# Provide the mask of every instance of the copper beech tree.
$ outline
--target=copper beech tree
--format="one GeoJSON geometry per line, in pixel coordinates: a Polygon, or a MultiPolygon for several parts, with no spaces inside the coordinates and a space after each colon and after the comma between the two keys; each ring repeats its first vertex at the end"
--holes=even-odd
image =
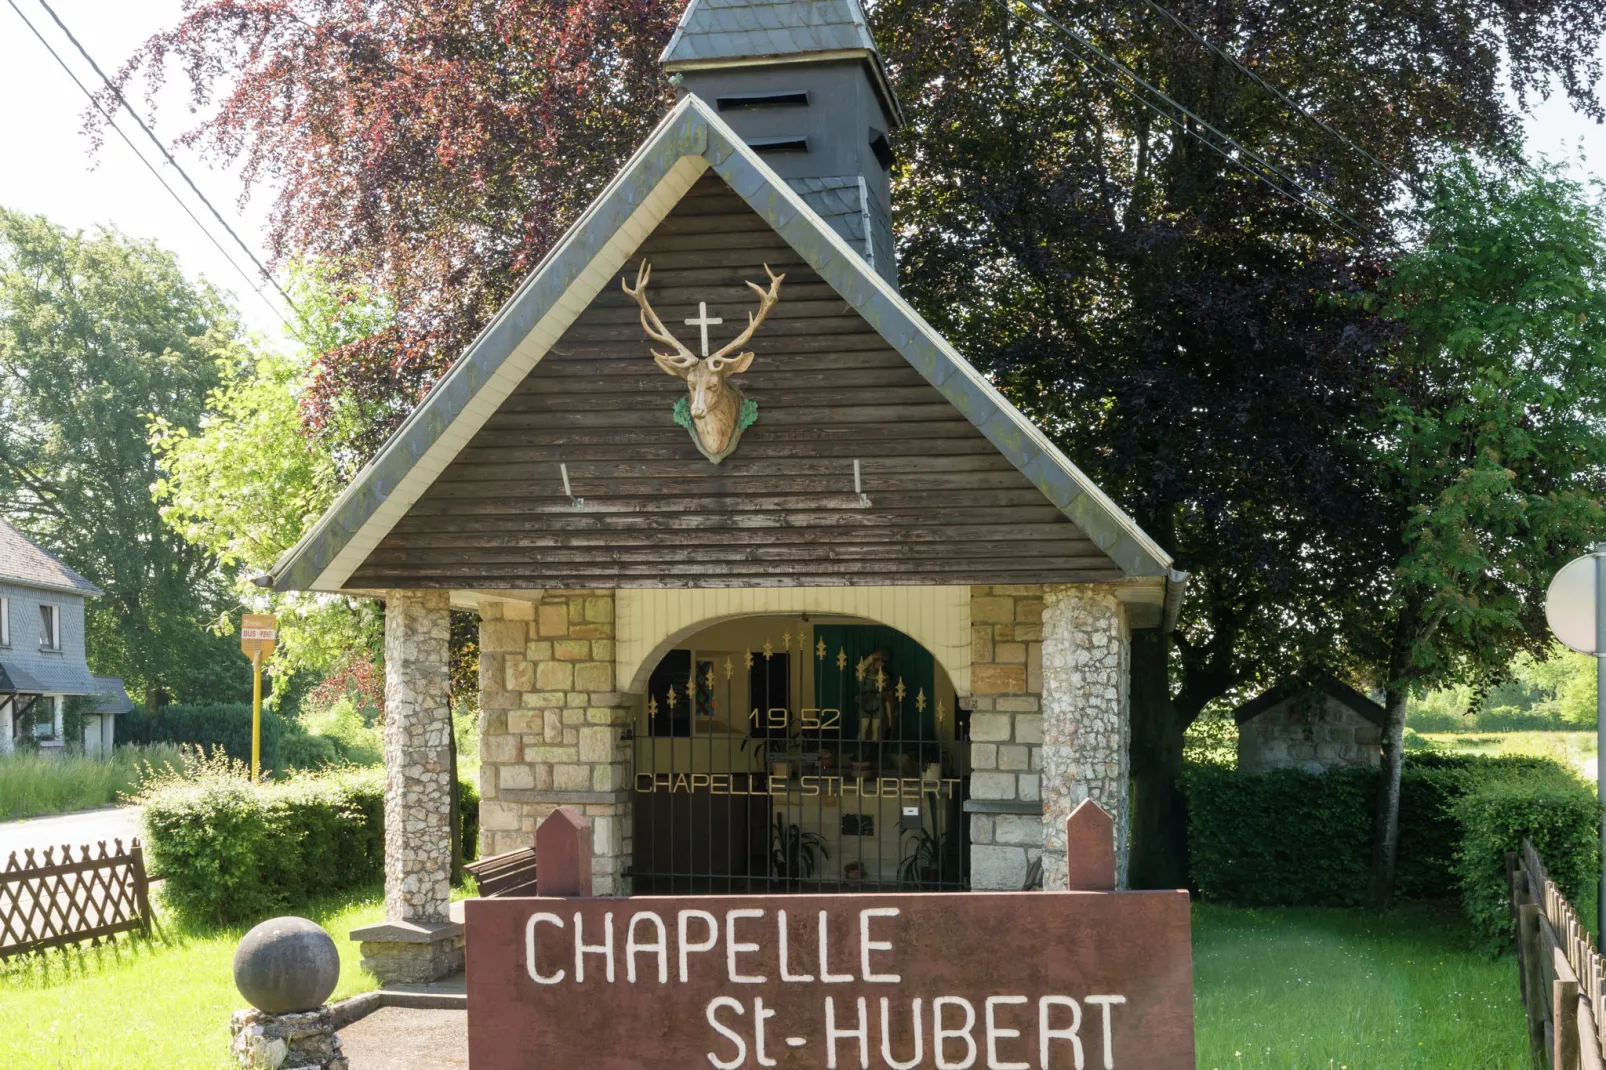
{"type": "Polygon", "coordinates": [[[176,70],[187,81],[200,120],[177,140],[242,167],[246,186],[276,189],[269,239],[276,260],[315,259],[323,282],[338,296],[377,295],[391,311],[387,324],[321,354],[303,410],[310,429],[327,439],[347,472],[364,461],[523,279],[659,118],[673,95],[657,61],[685,0],[189,0],[179,25],[151,39],[118,74],[128,95],[139,82],[153,89],[176,70]]]}

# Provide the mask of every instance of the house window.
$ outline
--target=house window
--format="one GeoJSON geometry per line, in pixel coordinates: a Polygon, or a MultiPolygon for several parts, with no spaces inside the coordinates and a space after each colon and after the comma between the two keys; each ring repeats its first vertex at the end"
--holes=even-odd
{"type": "Polygon", "coordinates": [[[8,597],[0,597],[0,646],[10,646],[11,641],[10,630],[10,603],[8,597]]]}
{"type": "Polygon", "coordinates": [[[61,700],[56,696],[43,696],[36,701],[32,711],[33,733],[35,738],[48,740],[55,738],[55,727],[57,704],[61,700]]]}
{"type": "Polygon", "coordinates": [[[40,607],[41,623],[40,645],[42,649],[53,650],[61,650],[60,621],[60,607],[55,605],[43,604],[40,607]]]}

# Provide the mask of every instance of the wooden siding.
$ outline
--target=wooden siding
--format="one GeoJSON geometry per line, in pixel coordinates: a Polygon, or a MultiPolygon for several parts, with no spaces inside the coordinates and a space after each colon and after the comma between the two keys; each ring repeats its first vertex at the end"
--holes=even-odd
{"type": "Polygon", "coordinates": [[[1122,572],[718,178],[700,180],[632,257],[653,263],[650,299],[669,329],[695,350],[697,330],[683,325],[703,299],[727,323],[710,331],[714,346],[733,335],[756,302],[743,280],[763,280],[763,263],[787,275],[780,303],[751,345],[758,357],[739,383],[761,410],[734,455],[717,467],[704,459],[671,413],[686,387],[653,364],[634,302],[614,284],[603,291],[353,574],[347,586],[365,588],[739,587],[1116,581],[1122,572]],[[854,493],[853,460],[861,460],[867,509],[854,493]],[[566,464],[580,510],[565,496],[559,463],[566,464]]]}

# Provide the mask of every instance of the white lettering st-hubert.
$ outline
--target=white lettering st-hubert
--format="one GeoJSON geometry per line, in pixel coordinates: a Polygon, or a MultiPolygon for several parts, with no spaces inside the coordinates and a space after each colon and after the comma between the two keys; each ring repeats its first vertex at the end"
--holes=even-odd
{"type": "Polygon", "coordinates": [[[690,986],[698,993],[718,992],[701,1006],[708,1030],[707,1064],[719,1070],[778,1066],[777,1054],[789,1049],[826,1068],[973,1070],[1116,1070],[1115,1032],[1128,996],[1118,992],[1080,991],[979,993],[974,982],[963,985],[966,992],[910,990],[900,966],[905,954],[941,956],[942,948],[900,947],[900,905],[860,906],[846,912],[746,905],[723,910],[608,910],[599,918],[554,900],[550,909],[532,910],[524,927],[524,964],[529,983],[546,988],[569,985],[690,986]],[[751,986],[817,986],[817,1000],[757,996],[751,986]]]}

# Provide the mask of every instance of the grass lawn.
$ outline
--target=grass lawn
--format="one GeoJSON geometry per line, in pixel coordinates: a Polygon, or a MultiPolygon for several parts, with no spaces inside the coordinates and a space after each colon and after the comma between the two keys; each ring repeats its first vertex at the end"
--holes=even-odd
{"type": "MultiPolygon", "coordinates": [[[[174,933],[169,923],[166,939],[145,944],[125,938],[109,947],[50,954],[31,964],[15,961],[0,968],[0,1067],[31,1067],[61,1070],[220,1070],[228,1066],[229,1014],[245,1005],[232,981],[232,955],[247,927],[220,929],[205,933],[174,933]]],[[[382,891],[375,889],[308,908],[306,914],[333,934],[343,962],[337,999],[377,987],[372,977],[360,969],[357,945],[344,937],[350,928],[383,920],[382,891]]]]}
{"type": "Polygon", "coordinates": [[[177,747],[170,745],[117,747],[111,760],[100,760],[71,753],[47,757],[33,751],[0,756],[0,821],[85,810],[113,805],[139,787],[148,766],[184,768],[184,760],[177,747]]]}
{"type": "Polygon", "coordinates": [[[1379,916],[1360,911],[1304,909],[1245,910],[1197,904],[1193,913],[1199,1070],[1486,1070],[1530,1067],[1514,957],[1490,959],[1470,950],[1460,915],[1410,905],[1379,916]]]}
{"type": "MultiPolygon", "coordinates": [[[[1243,910],[1198,904],[1194,911],[1197,1032],[1200,1070],[1339,1070],[1475,1070],[1528,1068],[1525,1033],[1513,958],[1491,960],[1466,950],[1465,929],[1456,914],[1407,906],[1380,918],[1356,910],[1243,910]]],[[[84,1070],[222,1070],[227,1067],[228,1015],[243,1005],[232,984],[231,959],[243,927],[200,933],[170,933],[164,942],[47,955],[41,965],[15,963],[0,969],[0,1066],[84,1070]]],[[[352,927],[381,919],[382,894],[376,889],[313,907],[306,912],[333,934],[342,956],[342,980],[335,999],[374,988],[374,980],[359,969],[356,945],[343,937],[352,927]]]]}
{"type": "Polygon", "coordinates": [[[1445,752],[1459,754],[1504,755],[1531,755],[1551,758],[1578,771],[1592,782],[1594,776],[1597,741],[1595,731],[1525,731],[1494,733],[1422,733],[1423,737],[1445,752]]]}

